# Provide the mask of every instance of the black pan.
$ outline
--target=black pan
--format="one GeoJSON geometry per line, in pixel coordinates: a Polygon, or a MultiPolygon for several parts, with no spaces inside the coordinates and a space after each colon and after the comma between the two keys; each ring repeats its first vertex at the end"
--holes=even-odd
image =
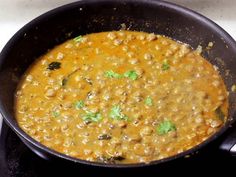
{"type": "MultiPolygon", "coordinates": [[[[44,14],[29,23],[16,33],[6,45],[2,51],[0,57],[0,109],[5,121],[29,148],[43,158],[61,158],[65,160],[83,164],[105,167],[138,167],[154,165],[180,158],[198,151],[221,137],[223,133],[229,130],[236,118],[235,114],[236,106],[236,94],[231,92],[231,87],[236,81],[236,43],[225,31],[209,19],[186,8],[162,1],[132,0],[125,0],[121,1],[117,0],[89,0],[91,1],[84,0],[60,7],[44,14]],[[39,143],[26,134],[17,124],[14,115],[14,93],[20,77],[34,60],[48,50],[70,38],[80,35],[96,32],[116,30],[120,29],[123,22],[131,30],[150,32],[165,35],[182,42],[189,44],[195,49],[199,44],[205,49],[209,42],[213,42],[215,46],[210,50],[204,50],[203,55],[213,64],[219,67],[220,73],[228,89],[230,103],[228,120],[222,129],[217,133],[196,147],[174,156],[160,160],[154,161],[148,164],[141,163],[120,165],[121,164],[105,164],[87,161],[67,156],[52,150],[39,143]]],[[[220,147],[225,150],[235,154],[232,147],[236,144],[236,133],[233,131],[220,147]]]]}

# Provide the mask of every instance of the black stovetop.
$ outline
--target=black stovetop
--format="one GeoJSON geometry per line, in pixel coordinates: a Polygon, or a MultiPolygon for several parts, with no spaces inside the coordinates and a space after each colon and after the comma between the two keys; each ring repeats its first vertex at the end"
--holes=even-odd
{"type": "Polygon", "coordinates": [[[218,149],[216,145],[209,146],[197,154],[192,156],[189,158],[184,158],[163,164],[145,168],[123,169],[112,169],[93,167],[78,164],[70,163],[66,162],[62,160],[54,161],[49,161],[42,159],[29,150],[19,139],[11,129],[3,123],[3,125],[0,137],[0,177],[56,177],[63,176],[68,177],[91,176],[103,177],[110,176],[118,176],[123,177],[132,174],[132,176],[168,176],[171,174],[185,176],[193,176],[190,174],[199,174],[203,176],[207,173],[211,174],[216,174],[223,173],[225,177],[227,173],[233,176],[232,173],[235,166],[236,168],[236,157],[232,157],[228,155],[221,153],[218,149]]]}

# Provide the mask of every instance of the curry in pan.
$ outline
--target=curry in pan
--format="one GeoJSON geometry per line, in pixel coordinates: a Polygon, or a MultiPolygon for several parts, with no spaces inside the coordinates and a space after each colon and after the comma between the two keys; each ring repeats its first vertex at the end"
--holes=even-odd
{"type": "Polygon", "coordinates": [[[76,37],[54,48],[34,62],[22,78],[15,95],[15,113],[18,124],[24,131],[36,140],[46,146],[57,151],[70,156],[90,161],[96,161],[104,163],[144,163],[169,157],[187,150],[201,143],[220,129],[226,120],[228,112],[228,101],[226,88],[215,66],[211,65],[208,61],[201,56],[199,50],[194,50],[186,44],[181,43],[164,36],[132,31],[112,31],[91,34],[76,37]]]}

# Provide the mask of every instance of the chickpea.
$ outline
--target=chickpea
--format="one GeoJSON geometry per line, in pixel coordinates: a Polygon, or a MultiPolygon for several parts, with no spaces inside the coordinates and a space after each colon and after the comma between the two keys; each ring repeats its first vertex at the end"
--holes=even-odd
{"type": "Polygon", "coordinates": [[[127,56],[130,58],[134,57],[135,56],[134,52],[127,52],[127,56]]]}
{"type": "Polygon", "coordinates": [[[70,127],[66,124],[65,124],[61,126],[61,130],[62,132],[66,132],[69,128],[70,127]]]}
{"type": "Polygon", "coordinates": [[[60,52],[57,54],[56,60],[57,59],[58,60],[62,60],[64,58],[64,54],[60,52]]]}
{"type": "Polygon", "coordinates": [[[114,45],[118,46],[122,44],[123,40],[119,39],[115,39],[114,41],[114,45]]]}
{"type": "Polygon", "coordinates": [[[127,125],[127,121],[120,121],[117,123],[118,127],[123,128],[125,128],[127,125]]]}
{"type": "Polygon", "coordinates": [[[172,44],[171,43],[170,48],[174,53],[178,48],[178,45],[176,44],[172,44]]]}
{"type": "Polygon", "coordinates": [[[153,41],[157,39],[157,36],[153,33],[147,35],[147,40],[149,41],[153,41]]]}
{"type": "Polygon", "coordinates": [[[116,146],[121,145],[122,141],[121,143],[121,140],[115,137],[111,139],[111,144],[116,146]]]}
{"type": "Polygon", "coordinates": [[[26,81],[31,82],[33,81],[33,76],[29,74],[26,78],[26,81]]]}
{"type": "Polygon", "coordinates": [[[88,149],[84,149],[83,153],[84,151],[84,155],[91,155],[92,154],[92,150],[88,149]]]}
{"type": "Polygon", "coordinates": [[[145,38],[145,35],[139,35],[138,38],[140,40],[145,40],[146,36],[145,38]]]}
{"type": "Polygon", "coordinates": [[[81,68],[82,70],[87,71],[91,69],[91,67],[87,65],[83,65],[81,68]]]}
{"type": "Polygon", "coordinates": [[[144,56],[145,61],[146,60],[150,60],[153,59],[153,55],[149,53],[145,53],[144,56]]]}
{"type": "Polygon", "coordinates": [[[134,65],[139,63],[139,60],[137,58],[133,58],[129,60],[129,64],[130,63],[134,65]]]}
{"type": "Polygon", "coordinates": [[[64,46],[66,47],[64,48],[69,49],[73,47],[73,44],[69,43],[64,46]]]}
{"type": "Polygon", "coordinates": [[[68,102],[65,102],[63,106],[65,106],[63,107],[67,109],[72,107],[72,103],[70,101],[66,101],[68,102]]]}
{"type": "Polygon", "coordinates": [[[45,59],[44,58],[41,62],[41,65],[45,66],[43,65],[48,65],[48,61],[45,59]]]}
{"type": "Polygon", "coordinates": [[[81,43],[85,43],[88,42],[88,43],[92,41],[89,41],[88,37],[82,37],[81,42],[81,43]]]}
{"type": "Polygon", "coordinates": [[[24,105],[21,105],[18,111],[20,113],[24,113],[28,110],[28,106],[24,105]]]}
{"type": "Polygon", "coordinates": [[[116,34],[112,32],[109,32],[107,36],[110,40],[113,40],[117,38],[116,34]]]}
{"type": "Polygon", "coordinates": [[[158,45],[156,45],[155,48],[158,52],[160,50],[160,46],[158,45]]]}
{"type": "Polygon", "coordinates": [[[137,74],[141,77],[144,72],[144,70],[142,68],[136,67],[135,70],[137,74]]]}
{"type": "Polygon", "coordinates": [[[216,80],[212,82],[212,85],[216,87],[219,87],[220,85],[220,81],[218,80],[216,80]]]}
{"type": "Polygon", "coordinates": [[[118,96],[123,95],[125,92],[126,91],[122,88],[120,88],[115,91],[115,95],[118,96]]]}
{"type": "Polygon", "coordinates": [[[147,156],[151,156],[154,152],[155,150],[153,146],[147,145],[146,146],[144,149],[144,154],[147,156]]]}
{"type": "Polygon", "coordinates": [[[128,45],[127,47],[126,45],[122,47],[122,50],[126,52],[129,50],[128,45]]]}
{"type": "Polygon", "coordinates": [[[203,123],[203,121],[204,121],[202,117],[196,117],[195,120],[196,123],[199,124],[203,123]]]}
{"type": "Polygon", "coordinates": [[[215,129],[210,127],[209,129],[208,127],[207,134],[209,135],[213,134],[215,131],[215,129]]]}
{"type": "Polygon", "coordinates": [[[127,34],[127,39],[130,41],[135,39],[136,37],[134,35],[130,34],[128,36],[127,34]]]}
{"type": "Polygon", "coordinates": [[[82,143],[86,145],[89,141],[90,140],[86,137],[87,138],[83,138],[82,143]]]}
{"type": "Polygon", "coordinates": [[[52,136],[48,135],[50,134],[45,134],[44,136],[44,140],[49,141],[53,140],[52,139],[52,136]]]}
{"type": "Polygon", "coordinates": [[[143,136],[148,136],[152,134],[153,130],[151,127],[147,126],[143,127],[140,131],[140,134],[143,138],[143,136]]]}
{"type": "Polygon", "coordinates": [[[221,101],[223,101],[225,98],[225,96],[221,95],[219,97],[218,95],[218,100],[221,101]]]}
{"type": "Polygon", "coordinates": [[[135,134],[127,136],[128,140],[128,141],[133,142],[139,142],[143,139],[139,136],[140,135],[135,134]]]}
{"type": "Polygon", "coordinates": [[[222,121],[220,120],[215,120],[211,121],[210,127],[211,126],[212,128],[216,128],[222,125],[222,121]]]}
{"type": "Polygon", "coordinates": [[[65,147],[69,147],[73,145],[74,145],[74,141],[70,138],[66,138],[64,141],[63,146],[65,147]]]}
{"type": "Polygon", "coordinates": [[[53,89],[48,89],[45,94],[46,97],[52,97],[56,96],[56,91],[53,89]]]}

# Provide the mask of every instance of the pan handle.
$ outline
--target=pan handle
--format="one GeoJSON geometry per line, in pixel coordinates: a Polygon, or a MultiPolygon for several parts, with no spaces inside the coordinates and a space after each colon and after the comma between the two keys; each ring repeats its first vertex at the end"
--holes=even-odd
{"type": "Polygon", "coordinates": [[[220,145],[219,149],[225,152],[228,153],[233,156],[236,156],[236,127],[234,128],[232,128],[232,130],[226,137],[220,145]]]}

